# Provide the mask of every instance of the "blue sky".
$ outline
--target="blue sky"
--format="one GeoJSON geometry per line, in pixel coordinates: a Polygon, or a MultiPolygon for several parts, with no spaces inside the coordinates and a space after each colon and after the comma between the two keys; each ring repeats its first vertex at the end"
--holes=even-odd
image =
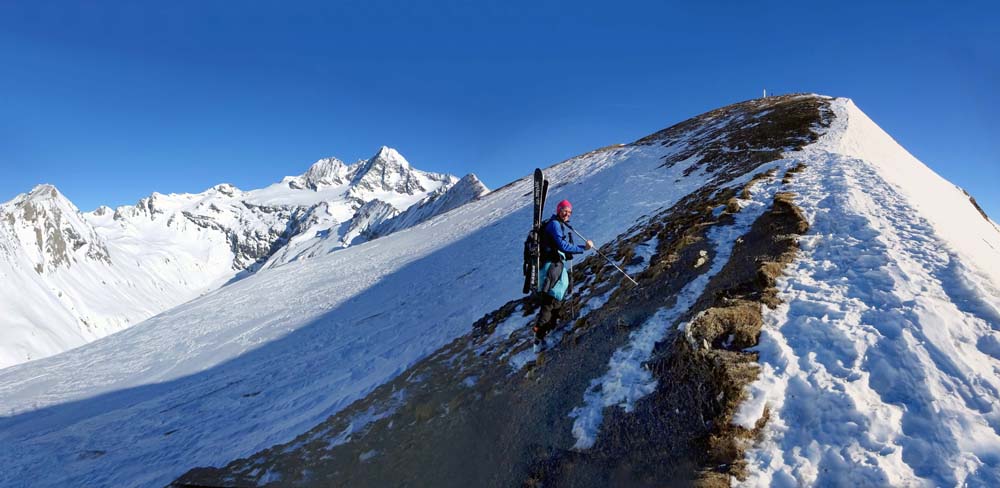
{"type": "Polygon", "coordinates": [[[629,142],[710,109],[758,96],[763,88],[776,93],[811,92],[848,97],[922,161],[975,196],[995,221],[1000,219],[1000,102],[1000,29],[995,21],[999,8],[988,2],[829,2],[804,8],[805,2],[611,2],[301,2],[49,2],[35,1],[0,3],[0,169],[0,202],[43,182],[55,184],[82,209],[129,204],[152,192],[198,192],[223,181],[250,190],[302,172],[316,159],[332,155],[349,162],[372,155],[382,145],[394,146],[417,168],[460,175],[474,171],[491,187],[498,187],[539,167],[612,143],[629,142]]]}

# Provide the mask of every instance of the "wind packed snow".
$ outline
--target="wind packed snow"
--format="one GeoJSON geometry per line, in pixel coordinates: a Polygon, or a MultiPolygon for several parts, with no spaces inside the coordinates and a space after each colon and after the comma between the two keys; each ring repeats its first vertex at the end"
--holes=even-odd
{"type": "MultiPolygon", "coordinates": [[[[0,370],[0,467],[0,486],[31,480],[36,485],[117,486],[153,486],[166,484],[195,465],[221,465],[273,445],[291,440],[462,334],[485,313],[521,296],[522,243],[530,223],[531,178],[526,178],[429,221],[370,242],[264,270],[116,334],[59,355],[0,370]]],[[[634,224],[638,218],[661,210],[706,183],[703,179],[682,176],[687,163],[664,169],[660,158],[681,147],[631,146],[595,152],[548,169],[551,202],[568,198],[575,203],[575,226],[597,242],[606,242],[634,224]]]]}
{"type": "Polygon", "coordinates": [[[587,314],[604,306],[610,298],[611,294],[616,290],[612,289],[601,295],[592,297],[588,299],[580,309],[579,314],[582,317],[586,316],[587,314]]]}
{"type": "Polygon", "coordinates": [[[496,326],[495,330],[478,350],[481,351],[500,341],[508,339],[517,332],[527,327],[530,322],[534,319],[534,315],[523,315],[522,305],[518,305],[514,310],[511,316],[496,326]]]}
{"type": "Polygon", "coordinates": [[[771,411],[763,442],[747,454],[750,476],[745,486],[1000,486],[1000,343],[1000,278],[1000,233],[973,208],[967,196],[908,154],[849,101],[835,100],[836,120],[826,136],[804,152],[807,169],[793,180],[791,189],[813,227],[801,240],[802,254],[778,285],[783,305],[767,313],[758,348],[762,371],[736,421],[750,428],[768,407],[771,411]]]}
{"type": "MultiPolygon", "coordinates": [[[[774,178],[769,178],[766,182],[755,184],[752,188],[750,198],[740,201],[741,211],[734,215],[735,222],[729,226],[714,227],[708,232],[707,237],[715,252],[709,269],[695,278],[677,293],[673,305],[659,310],[634,332],[630,334],[628,343],[613,353],[609,361],[608,370],[604,375],[591,381],[590,387],[584,394],[583,405],[574,408],[568,415],[574,419],[572,430],[576,449],[589,449],[596,441],[606,407],[618,406],[630,413],[636,401],[655,391],[657,382],[643,365],[650,358],[656,344],[664,339],[668,330],[695,302],[704,290],[711,278],[721,270],[728,260],[737,239],[748,231],[753,222],[769,207],[781,183],[774,178]]],[[[772,168],[788,167],[790,160],[781,160],[762,167],[762,171],[772,168]]]]}

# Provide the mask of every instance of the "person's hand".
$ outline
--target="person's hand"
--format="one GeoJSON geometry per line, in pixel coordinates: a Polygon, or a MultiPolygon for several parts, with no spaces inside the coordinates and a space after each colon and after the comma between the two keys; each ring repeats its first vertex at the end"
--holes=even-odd
{"type": "Polygon", "coordinates": [[[587,249],[588,250],[593,248],[594,246],[593,241],[589,240],[586,243],[585,249],[587,249]]]}

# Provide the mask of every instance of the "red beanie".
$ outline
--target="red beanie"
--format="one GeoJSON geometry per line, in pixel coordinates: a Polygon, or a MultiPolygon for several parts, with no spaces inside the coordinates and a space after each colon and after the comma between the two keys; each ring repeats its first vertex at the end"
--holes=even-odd
{"type": "Polygon", "coordinates": [[[564,207],[565,208],[572,210],[572,204],[567,200],[563,200],[557,204],[556,211],[557,213],[561,211],[564,207]]]}

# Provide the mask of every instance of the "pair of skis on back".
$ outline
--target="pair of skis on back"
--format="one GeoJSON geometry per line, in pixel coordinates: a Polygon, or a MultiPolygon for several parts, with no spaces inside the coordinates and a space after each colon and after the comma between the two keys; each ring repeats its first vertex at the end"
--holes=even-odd
{"type": "Polygon", "coordinates": [[[538,275],[541,264],[540,239],[542,231],[541,227],[545,201],[547,195],[548,183],[540,169],[536,168],[534,172],[533,203],[533,224],[524,245],[524,280],[523,293],[535,293],[538,289],[538,275]]]}
{"type": "MultiPolygon", "coordinates": [[[[524,259],[523,268],[525,279],[523,289],[523,294],[534,293],[538,291],[538,275],[541,264],[540,241],[542,229],[541,227],[545,200],[547,195],[548,183],[540,169],[536,168],[534,172],[534,185],[533,194],[534,202],[533,225],[524,244],[524,259]]],[[[630,276],[613,260],[596,248],[593,250],[603,258],[634,285],[639,286],[638,282],[630,276]]],[[[567,224],[570,230],[586,241],[586,237],[567,224]]]]}

